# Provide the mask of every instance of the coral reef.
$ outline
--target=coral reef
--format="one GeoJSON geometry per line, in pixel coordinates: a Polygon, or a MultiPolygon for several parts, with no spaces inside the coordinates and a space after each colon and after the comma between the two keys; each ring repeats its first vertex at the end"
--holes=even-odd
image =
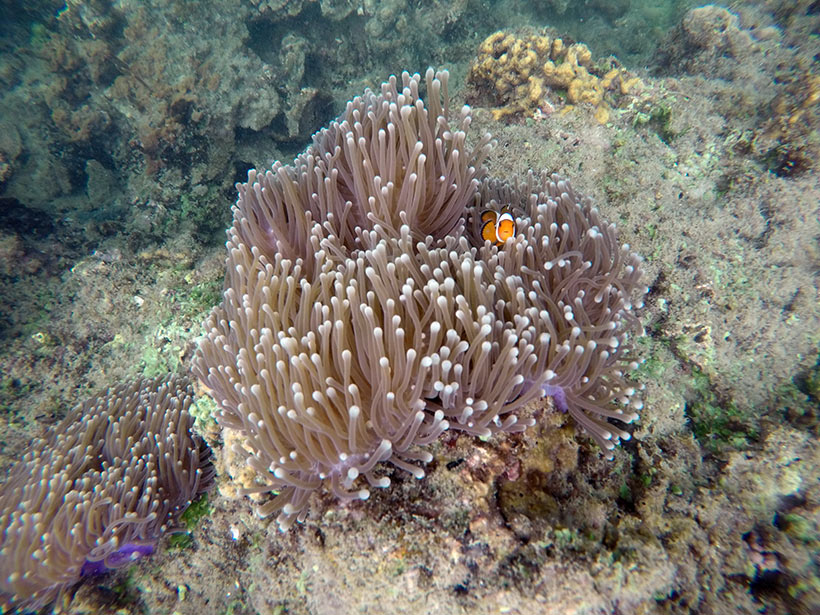
{"type": "MultiPolygon", "coordinates": [[[[216,236],[230,221],[214,204],[229,196],[234,182],[248,166],[263,166],[301,150],[313,132],[349,98],[399,66],[421,68],[438,62],[463,63],[474,53],[473,33],[483,37],[511,19],[503,5],[489,7],[478,0],[433,1],[410,5],[400,1],[228,0],[194,7],[154,0],[149,2],[77,1],[64,3],[45,1],[29,5],[8,22],[9,43],[0,59],[0,107],[4,118],[16,118],[14,131],[0,130],[0,135],[19,133],[22,149],[8,152],[0,141],[0,194],[67,221],[65,232],[79,239],[88,228],[87,248],[102,237],[120,236],[139,249],[183,230],[201,240],[216,236]],[[96,203],[88,196],[86,166],[92,158],[117,178],[117,190],[105,204],[96,203]],[[208,43],[219,39],[219,49],[208,43]]],[[[626,40],[631,28],[626,20],[652,23],[657,15],[626,15],[626,2],[617,2],[618,20],[600,22],[601,29],[624,31],[612,41],[626,40]]],[[[567,17],[560,25],[571,26],[575,19],[567,17]]]]}
{"type": "Polygon", "coordinates": [[[486,38],[479,47],[477,56],[471,66],[468,80],[474,91],[473,102],[492,107],[493,117],[497,120],[510,115],[533,115],[564,99],[571,105],[584,103],[592,106],[594,117],[601,123],[606,123],[610,116],[610,106],[617,103],[618,97],[632,93],[641,86],[641,80],[620,67],[614,66],[606,70],[593,66],[592,54],[584,43],[565,43],[561,38],[551,37],[544,31],[532,34],[498,31],[486,38]]]}
{"type": "Polygon", "coordinates": [[[318,2],[321,15],[326,18],[335,21],[340,21],[356,10],[356,4],[347,0],[250,0],[262,13],[269,12],[277,19],[296,16],[303,12],[309,4],[318,2]]]}
{"type": "Polygon", "coordinates": [[[2,94],[3,113],[21,117],[17,127],[24,146],[16,164],[2,142],[0,153],[12,167],[5,175],[4,194],[32,208],[51,211],[80,210],[72,219],[84,226],[98,226],[100,236],[127,228],[137,240],[163,233],[164,225],[182,222],[190,231],[207,234],[227,224],[227,219],[185,216],[180,207],[180,192],[204,206],[207,197],[229,189],[232,182],[231,154],[236,131],[263,131],[280,112],[280,96],[271,84],[273,78],[247,56],[244,44],[249,36],[241,18],[252,10],[231,2],[221,2],[208,12],[186,12],[153,2],[127,7],[103,0],[88,2],[69,2],[54,20],[52,29],[33,27],[31,60],[12,73],[16,85],[2,94]],[[103,207],[88,192],[94,179],[87,171],[89,160],[110,172],[118,184],[103,207]],[[149,232],[139,227],[133,209],[148,209],[155,228],[149,232]],[[214,49],[208,32],[219,32],[233,47],[214,49]],[[42,184],[32,191],[31,184],[42,184]]]}
{"type": "Polygon", "coordinates": [[[718,6],[710,5],[688,11],[679,26],[672,31],[655,57],[659,73],[684,71],[695,77],[709,75],[727,80],[732,85],[713,94],[729,116],[747,114],[758,118],[757,124],[745,133],[733,135],[734,145],[740,153],[753,153],[771,172],[785,176],[802,173],[816,166],[820,153],[820,85],[811,55],[807,53],[785,54],[780,50],[787,43],[781,30],[773,25],[765,25],[760,15],[749,10],[742,20],[740,15],[718,6]]]}
{"type": "Polygon", "coordinates": [[[0,494],[0,526],[4,536],[0,556],[0,591],[4,610],[12,606],[34,608],[45,605],[84,576],[123,566],[151,552],[162,535],[179,527],[179,518],[192,501],[211,486],[213,474],[209,448],[191,431],[192,421],[187,411],[192,401],[192,390],[187,381],[176,376],[121,385],[78,406],[31,447],[4,482],[0,494]]]}
{"type": "MultiPolygon", "coordinates": [[[[85,394],[146,373],[159,374],[191,359],[202,319],[221,298],[225,245],[192,227],[225,229],[235,180],[303,150],[310,131],[341,112],[345,101],[399,67],[418,69],[447,62],[455,100],[479,43],[494,30],[550,25],[566,43],[585,40],[597,55],[615,54],[627,67],[648,67],[640,97],[627,97],[604,125],[583,111],[494,123],[490,112],[473,115],[472,134],[491,131],[499,143],[484,160],[489,173],[500,178],[544,167],[573,179],[573,189],[591,197],[645,261],[646,308],[640,312],[648,334],[636,341],[643,363],[634,373],[650,406],[609,462],[577,435],[573,419],[541,402],[521,415],[537,419],[528,430],[479,438],[450,429],[424,448],[433,455],[421,481],[386,463],[379,472],[392,486],[339,507],[319,489],[303,526],[284,535],[233,496],[240,484],[253,485],[242,433],[223,428],[220,461],[241,463],[244,474],[224,478],[186,547],[166,549],[67,591],[60,605],[66,613],[313,614],[374,611],[429,615],[565,612],[812,614],[820,611],[817,357],[820,326],[816,115],[812,102],[820,20],[814,0],[752,0],[687,16],[691,2],[516,2],[364,0],[338,22],[316,2],[292,2],[299,14],[257,10],[251,0],[221,3],[34,0],[0,20],[0,57],[0,253],[0,482],[21,458],[35,433],[85,394]],[[127,59],[152,88],[151,70],[173,80],[173,62],[193,78],[190,92],[209,121],[177,129],[150,177],[133,132],[128,100],[106,100],[109,82],[94,85],[81,59],[72,63],[82,101],[71,100],[70,75],[38,51],[56,33],[72,44],[96,38],[127,59]],[[71,142],[71,122],[52,122],[50,93],[65,97],[67,112],[104,110],[109,128],[71,142]],[[237,89],[209,97],[186,58],[203,48],[186,36],[208,41],[214,69],[237,89]],[[274,89],[280,109],[269,124],[238,125],[244,109],[229,100],[265,101],[260,88],[274,89]],[[147,17],[167,54],[149,54],[157,40],[122,41],[122,28],[147,17]],[[303,89],[312,88],[335,109],[289,113],[303,89]],[[674,24],[672,39],[657,44],[674,24]]],[[[216,437],[210,400],[199,403],[197,424],[216,437]]],[[[165,118],[151,114],[152,100],[134,88],[146,117],[161,127],[165,118]]],[[[103,47],[87,49],[95,63],[103,47]]]]}
{"type": "Polygon", "coordinates": [[[223,302],[209,317],[194,369],[219,404],[218,422],[243,433],[247,460],[260,481],[250,490],[277,494],[257,509],[264,516],[278,512],[282,529],[305,517],[309,496],[324,484],[341,501],[369,498],[358,477],[379,488],[390,484],[377,465],[384,460],[421,478],[425,472],[413,462],[431,462],[431,454],[420,450],[449,428],[484,437],[500,431],[518,431],[534,423],[521,409],[547,394],[607,451],[628,434],[606,419],[633,422],[641,405],[627,371],[635,368],[629,344],[640,328],[631,309],[640,292],[640,259],[618,244],[613,226],[601,220],[596,209],[559,178],[530,176],[525,184],[486,180],[478,190],[488,137],[471,150],[465,144],[470,109],[463,109],[458,131],[448,123],[447,73],[426,74],[427,104],[419,96],[420,77],[406,74],[352,101],[339,119],[314,137],[314,144],[289,167],[277,162],[264,176],[251,170],[247,183],[240,186],[233,227],[229,232],[226,289],[223,302]],[[476,227],[483,208],[516,211],[517,234],[500,247],[482,240],[476,227]]]}

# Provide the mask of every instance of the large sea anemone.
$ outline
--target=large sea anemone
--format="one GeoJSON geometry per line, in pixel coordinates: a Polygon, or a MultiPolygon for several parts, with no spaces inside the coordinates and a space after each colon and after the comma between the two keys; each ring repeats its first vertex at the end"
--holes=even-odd
{"type": "Polygon", "coordinates": [[[350,102],[341,118],[315,135],[312,146],[289,167],[277,162],[267,174],[250,171],[248,182],[240,185],[228,242],[226,286],[222,302],[210,315],[193,367],[219,404],[218,422],[244,435],[241,451],[258,476],[254,491],[276,494],[257,508],[262,515],[277,513],[282,529],[305,517],[309,495],[324,486],[343,501],[369,497],[368,487],[387,487],[390,479],[380,473],[380,462],[388,462],[421,478],[431,454],[423,448],[448,428],[484,436],[500,431],[520,431],[533,423],[520,412],[525,405],[548,395],[607,451],[629,434],[620,426],[635,419],[641,405],[628,374],[633,362],[628,341],[641,330],[632,310],[640,295],[640,259],[618,243],[614,226],[604,222],[595,208],[560,178],[531,175],[522,182],[486,179],[482,163],[489,149],[489,136],[468,146],[469,108],[461,110],[458,128],[450,126],[447,92],[447,73],[426,72],[427,105],[419,94],[421,77],[405,74],[350,102]],[[509,207],[516,217],[516,233],[501,245],[482,241],[477,228],[482,211],[509,207]]]}

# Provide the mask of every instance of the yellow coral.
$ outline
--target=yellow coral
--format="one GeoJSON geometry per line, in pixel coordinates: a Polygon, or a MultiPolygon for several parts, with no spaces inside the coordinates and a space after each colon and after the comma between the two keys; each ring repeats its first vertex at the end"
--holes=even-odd
{"type": "Polygon", "coordinates": [[[502,31],[498,31],[491,35],[486,38],[479,48],[479,55],[492,55],[495,45],[501,41],[505,36],[502,31]]]}
{"type": "Polygon", "coordinates": [[[609,121],[610,115],[609,109],[606,104],[602,104],[595,108],[594,117],[599,124],[605,124],[609,121]]]}
{"type": "Polygon", "coordinates": [[[568,88],[571,83],[576,76],[576,70],[570,63],[564,62],[557,65],[551,60],[544,63],[543,70],[547,82],[550,86],[564,89],[568,88]]]}
{"type": "Polygon", "coordinates": [[[597,106],[603,101],[603,92],[599,80],[591,76],[587,75],[587,79],[581,78],[576,78],[570,84],[567,93],[568,100],[573,103],[588,103],[597,106]]]}
{"type": "Polygon", "coordinates": [[[493,98],[487,102],[494,108],[492,112],[496,119],[518,114],[532,115],[543,106],[552,91],[558,90],[566,94],[567,106],[580,104],[592,106],[595,119],[603,124],[609,120],[611,110],[604,100],[608,93],[611,98],[630,94],[642,85],[641,80],[620,68],[613,68],[601,77],[592,67],[592,53],[587,45],[580,43],[566,44],[561,38],[552,38],[545,33],[519,35],[499,30],[486,38],[479,47],[477,58],[471,66],[469,80],[481,93],[493,98]]]}
{"type": "Polygon", "coordinates": [[[630,94],[633,91],[643,86],[642,80],[638,77],[634,77],[625,80],[621,78],[620,93],[624,95],[630,94]]]}
{"type": "Polygon", "coordinates": [[[602,86],[606,89],[610,89],[614,81],[619,77],[620,73],[620,69],[612,69],[607,72],[601,80],[602,86]]]}
{"type": "Polygon", "coordinates": [[[538,57],[535,51],[531,49],[527,49],[520,60],[519,65],[522,69],[529,69],[533,67],[537,64],[538,57]]]}
{"type": "Polygon", "coordinates": [[[582,66],[590,64],[591,58],[591,53],[587,46],[581,43],[575,44],[567,48],[566,57],[566,61],[577,69],[582,66]]]}
{"type": "Polygon", "coordinates": [[[588,65],[591,61],[592,57],[591,52],[587,46],[583,43],[579,43],[574,45],[577,61],[579,65],[588,65]]]}
{"type": "Polygon", "coordinates": [[[545,87],[543,79],[536,77],[534,77],[529,80],[528,95],[529,103],[536,108],[540,104],[545,94],[545,87]]]}
{"type": "Polygon", "coordinates": [[[534,37],[533,46],[539,55],[546,55],[550,51],[551,47],[551,40],[549,36],[544,35],[534,37]]]}
{"type": "Polygon", "coordinates": [[[517,114],[518,110],[513,108],[507,107],[499,107],[491,110],[492,116],[495,121],[499,121],[507,116],[517,114]]]}
{"type": "Polygon", "coordinates": [[[521,55],[522,51],[522,41],[518,40],[514,40],[510,47],[510,53],[512,57],[517,57],[521,55]]]}

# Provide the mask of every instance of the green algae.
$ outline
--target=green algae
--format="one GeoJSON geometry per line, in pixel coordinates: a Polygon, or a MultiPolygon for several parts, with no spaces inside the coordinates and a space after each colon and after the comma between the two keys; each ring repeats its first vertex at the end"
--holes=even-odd
{"type": "Polygon", "coordinates": [[[171,550],[181,550],[189,548],[193,545],[193,537],[192,533],[199,525],[203,518],[211,515],[214,509],[209,502],[208,493],[203,493],[200,497],[193,501],[181,516],[180,519],[185,527],[186,531],[177,533],[170,536],[168,545],[171,550]]]}
{"type": "Polygon", "coordinates": [[[759,428],[754,424],[749,415],[740,410],[735,402],[718,394],[710,377],[695,367],[692,371],[689,383],[691,387],[686,406],[686,414],[690,421],[693,432],[702,446],[713,452],[718,452],[728,448],[738,450],[748,447],[750,442],[757,439],[760,435],[759,428]]]}

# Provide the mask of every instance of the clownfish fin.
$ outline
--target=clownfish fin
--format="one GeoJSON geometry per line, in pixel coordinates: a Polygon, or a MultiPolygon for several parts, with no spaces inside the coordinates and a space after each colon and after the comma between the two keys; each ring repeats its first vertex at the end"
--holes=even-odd
{"type": "Polygon", "coordinates": [[[485,223],[488,221],[496,219],[498,214],[492,210],[486,210],[481,213],[481,223],[485,223]]]}

